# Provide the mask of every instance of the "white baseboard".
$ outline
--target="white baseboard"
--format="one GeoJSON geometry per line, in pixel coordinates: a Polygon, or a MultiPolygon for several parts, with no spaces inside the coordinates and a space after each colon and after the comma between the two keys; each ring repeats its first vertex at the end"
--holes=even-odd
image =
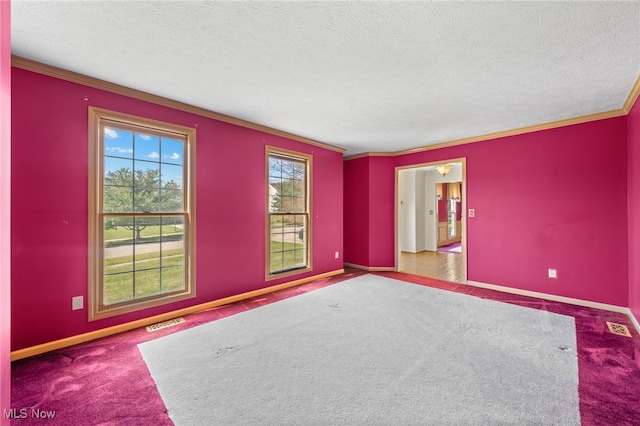
{"type": "Polygon", "coordinates": [[[639,334],[640,334],[640,323],[638,320],[634,315],[630,309],[628,309],[628,315],[631,321],[639,334]]]}
{"type": "Polygon", "coordinates": [[[473,281],[467,281],[468,286],[469,285],[514,294],[538,298],[547,300],[560,302],[575,305],[616,312],[627,314],[632,317],[630,310],[628,308],[615,305],[611,305],[602,303],[589,301],[544,293],[525,290],[490,284],[473,281]]]}
{"type": "Polygon", "coordinates": [[[472,281],[467,281],[468,285],[514,294],[532,297],[575,305],[615,312],[626,314],[638,333],[640,335],[640,322],[635,317],[629,308],[613,305],[560,296],[550,294],[518,289],[502,286],[472,281]]]}

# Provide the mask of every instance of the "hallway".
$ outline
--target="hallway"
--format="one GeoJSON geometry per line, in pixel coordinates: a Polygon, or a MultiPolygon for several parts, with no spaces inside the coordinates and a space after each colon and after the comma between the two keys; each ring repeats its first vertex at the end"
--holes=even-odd
{"type": "Polygon", "coordinates": [[[425,251],[417,253],[400,252],[399,271],[412,274],[448,281],[460,283],[464,283],[463,258],[462,254],[458,253],[434,252],[425,251]]]}

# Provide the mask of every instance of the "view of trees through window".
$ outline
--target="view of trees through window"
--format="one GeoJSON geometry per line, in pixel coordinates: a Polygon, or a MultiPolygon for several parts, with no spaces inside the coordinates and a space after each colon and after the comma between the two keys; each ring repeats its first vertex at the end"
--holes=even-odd
{"type": "Polygon", "coordinates": [[[184,220],[185,198],[183,190],[185,141],[110,126],[103,129],[104,144],[103,219],[104,264],[103,269],[103,304],[108,305],[184,289],[185,274],[184,220]]]}
{"type": "Polygon", "coordinates": [[[308,163],[306,159],[272,152],[269,156],[269,177],[268,181],[269,201],[269,273],[272,274],[306,267],[308,263],[307,257],[308,237],[307,169],[308,163]]]}

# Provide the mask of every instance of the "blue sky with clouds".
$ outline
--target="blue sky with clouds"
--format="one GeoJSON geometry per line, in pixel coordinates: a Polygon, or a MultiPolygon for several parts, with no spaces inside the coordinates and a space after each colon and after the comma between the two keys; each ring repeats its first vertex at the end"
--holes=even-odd
{"type": "Polygon", "coordinates": [[[106,127],[104,131],[105,174],[109,172],[123,167],[136,170],[159,169],[161,173],[163,183],[172,180],[182,186],[183,172],[184,142],[176,140],[126,131],[106,127]]]}

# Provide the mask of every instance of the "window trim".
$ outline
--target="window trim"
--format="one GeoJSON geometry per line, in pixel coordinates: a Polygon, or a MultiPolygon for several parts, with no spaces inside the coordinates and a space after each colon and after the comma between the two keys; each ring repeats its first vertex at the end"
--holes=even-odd
{"type": "Polygon", "coordinates": [[[267,145],[265,148],[265,212],[265,280],[268,281],[285,277],[296,275],[313,270],[312,258],[313,236],[312,192],[313,184],[313,156],[309,154],[277,147],[267,145]],[[271,155],[278,156],[306,163],[305,168],[306,210],[304,214],[307,216],[307,228],[305,231],[307,244],[306,251],[306,267],[287,270],[280,272],[270,273],[270,266],[271,259],[270,240],[271,236],[270,219],[271,215],[270,208],[270,200],[269,187],[270,183],[269,176],[269,159],[271,155]]]}
{"type": "MultiPolygon", "coordinates": [[[[195,173],[195,155],[196,129],[94,107],[89,107],[89,131],[88,194],[88,320],[92,321],[141,310],[195,297],[196,293],[196,259],[195,242],[196,238],[195,173]],[[101,136],[102,123],[106,121],[114,122],[123,127],[135,129],[147,128],[154,134],[163,133],[168,136],[175,135],[186,139],[185,155],[183,163],[186,168],[183,184],[184,208],[184,246],[185,290],[152,296],[142,299],[108,305],[102,304],[104,255],[102,208],[104,181],[104,142],[101,136]]],[[[162,211],[151,215],[162,216],[162,211]]]]}

